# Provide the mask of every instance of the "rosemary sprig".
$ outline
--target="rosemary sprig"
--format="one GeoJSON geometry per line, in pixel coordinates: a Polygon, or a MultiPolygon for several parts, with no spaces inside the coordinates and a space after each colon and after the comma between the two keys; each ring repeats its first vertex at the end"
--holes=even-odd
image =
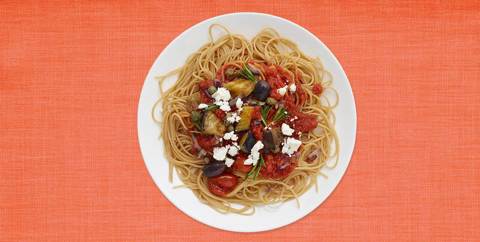
{"type": "Polygon", "coordinates": [[[218,106],[215,104],[209,104],[207,108],[205,108],[205,111],[208,111],[218,109],[218,106]]]}
{"type": "Polygon", "coordinates": [[[283,108],[279,108],[275,114],[273,118],[272,122],[277,122],[282,120],[286,118],[288,114],[288,112],[282,107],[283,108]]]}
{"type": "Polygon", "coordinates": [[[259,160],[255,166],[251,169],[245,178],[246,179],[251,176],[252,176],[253,180],[257,180],[256,179],[260,171],[262,166],[264,166],[264,161],[263,156],[260,156],[259,160]]]}
{"type": "Polygon", "coordinates": [[[267,123],[268,114],[271,109],[271,106],[267,105],[266,105],[262,107],[261,112],[262,124],[263,122],[264,126],[265,126],[269,125],[267,123]]]}
{"type": "Polygon", "coordinates": [[[246,65],[244,65],[242,71],[241,69],[240,75],[246,79],[247,79],[253,82],[257,82],[257,81],[254,75],[246,65]]]}

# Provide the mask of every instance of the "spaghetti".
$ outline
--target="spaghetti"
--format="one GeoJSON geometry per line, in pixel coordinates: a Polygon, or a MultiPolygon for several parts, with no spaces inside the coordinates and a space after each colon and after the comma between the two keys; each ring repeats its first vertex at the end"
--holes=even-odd
{"type": "Polygon", "coordinates": [[[250,42],[241,35],[231,33],[222,25],[211,25],[209,29],[210,41],[189,57],[184,66],[159,78],[161,97],[153,107],[152,118],[161,125],[161,133],[165,146],[165,154],[169,162],[169,178],[171,182],[174,168],[186,187],[192,190],[200,201],[223,213],[254,214],[255,206],[282,202],[297,198],[315,185],[322,168],[334,168],[338,161],[339,142],[334,127],[335,117],[332,111],[338,103],[338,94],[331,86],[333,77],[323,67],[319,59],[307,56],[290,40],[280,37],[275,30],[268,28],[261,31],[250,42]],[[165,79],[178,74],[177,82],[165,92],[163,85],[165,79]],[[214,27],[222,30],[226,33],[215,40],[212,34],[214,27]],[[327,97],[326,92],[335,93],[333,102],[327,97]],[[331,164],[327,160],[335,160],[331,164]]]}

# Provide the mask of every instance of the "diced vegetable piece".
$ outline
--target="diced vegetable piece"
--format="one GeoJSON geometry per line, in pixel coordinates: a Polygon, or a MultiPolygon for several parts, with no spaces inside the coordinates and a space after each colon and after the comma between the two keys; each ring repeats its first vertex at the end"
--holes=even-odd
{"type": "Polygon", "coordinates": [[[226,167],[225,163],[219,161],[215,161],[208,164],[203,167],[203,174],[207,177],[213,177],[222,174],[226,167]]]}
{"type": "Polygon", "coordinates": [[[259,80],[255,85],[255,87],[252,93],[252,96],[258,100],[263,101],[269,96],[270,92],[270,86],[267,81],[263,80],[259,80]]]}
{"type": "Polygon", "coordinates": [[[242,147],[246,140],[248,136],[248,131],[246,134],[245,132],[239,142],[240,147],[242,147]]]}
{"type": "Polygon", "coordinates": [[[214,86],[210,86],[207,90],[210,95],[213,95],[217,90],[218,89],[214,86]]]}
{"type": "Polygon", "coordinates": [[[273,140],[274,148],[270,151],[273,153],[277,153],[280,151],[281,143],[283,139],[283,135],[280,128],[276,127],[271,130],[271,132],[273,140]]]}
{"type": "Polygon", "coordinates": [[[249,80],[242,79],[238,79],[224,84],[224,87],[229,90],[232,95],[235,96],[241,96],[245,97],[249,95],[254,89],[256,84],[249,80]]]}
{"type": "Polygon", "coordinates": [[[273,141],[273,136],[271,130],[266,130],[265,132],[264,130],[262,142],[264,146],[263,151],[266,153],[268,153],[274,150],[275,149],[275,145],[273,141]]]}
{"type": "Polygon", "coordinates": [[[203,122],[204,126],[203,133],[212,135],[221,136],[225,133],[226,128],[222,121],[212,112],[208,111],[204,116],[205,116],[203,122]]]}
{"type": "Polygon", "coordinates": [[[254,111],[254,107],[252,106],[245,106],[241,112],[240,116],[240,120],[236,127],[236,131],[242,131],[247,130],[250,128],[250,124],[252,117],[252,115],[254,111]]]}
{"type": "Polygon", "coordinates": [[[252,132],[250,130],[246,135],[246,139],[241,148],[244,152],[249,153],[250,153],[252,148],[255,144],[257,142],[252,132]]]}
{"type": "Polygon", "coordinates": [[[192,111],[191,115],[191,119],[194,126],[200,131],[202,130],[203,126],[202,118],[202,113],[198,111],[192,111]]]}

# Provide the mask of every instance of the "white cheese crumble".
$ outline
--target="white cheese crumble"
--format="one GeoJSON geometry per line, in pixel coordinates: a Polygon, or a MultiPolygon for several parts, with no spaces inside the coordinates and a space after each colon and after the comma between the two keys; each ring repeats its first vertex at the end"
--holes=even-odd
{"type": "Polygon", "coordinates": [[[238,140],[238,136],[233,132],[235,131],[230,131],[232,132],[228,132],[224,134],[223,139],[226,140],[231,140],[235,141],[238,140]]]}
{"type": "Polygon", "coordinates": [[[289,88],[290,92],[292,92],[292,93],[296,91],[296,86],[294,83],[290,85],[289,88]]]}
{"type": "Polygon", "coordinates": [[[225,160],[225,164],[227,167],[231,167],[233,164],[235,160],[227,157],[225,160]]]}
{"type": "Polygon", "coordinates": [[[286,94],[287,90],[287,86],[283,86],[285,87],[279,88],[278,87],[277,92],[282,96],[284,96],[286,94]]]}
{"type": "Polygon", "coordinates": [[[242,102],[241,98],[237,98],[236,103],[235,104],[238,110],[241,111],[242,110],[243,100],[242,102]]]}
{"type": "Polygon", "coordinates": [[[227,88],[221,87],[217,89],[217,91],[211,96],[217,101],[229,101],[231,97],[231,95],[227,88]]]}
{"type": "Polygon", "coordinates": [[[217,90],[212,96],[215,100],[215,104],[219,106],[220,109],[226,112],[230,111],[231,110],[230,106],[228,102],[230,100],[231,96],[230,92],[225,88],[221,87],[217,89],[217,90]]]}
{"type": "Polygon", "coordinates": [[[221,161],[225,160],[227,152],[230,147],[228,144],[227,146],[223,147],[214,147],[213,152],[213,158],[216,160],[221,161]]]}
{"type": "Polygon", "coordinates": [[[300,146],[301,145],[301,141],[294,138],[288,137],[289,138],[285,139],[282,149],[282,153],[286,154],[290,156],[296,152],[300,146]]]}
{"type": "Polygon", "coordinates": [[[219,107],[222,111],[227,112],[231,110],[231,108],[228,102],[229,101],[216,101],[215,104],[219,106],[219,107]]]}
{"type": "Polygon", "coordinates": [[[227,121],[228,123],[232,123],[239,122],[241,118],[240,117],[237,113],[228,113],[227,116],[227,121]]]}
{"type": "Polygon", "coordinates": [[[203,103],[201,103],[198,105],[198,109],[204,109],[208,107],[208,105],[203,103]]]}
{"type": "Polygon", "coordinates": [[[283,123],[281,127],[282,134],[286,135],[287,136],[291,136],[294,132],[295,130],[291,128],[288,124],[284,123],[283,123]]]}
{"type": "Polygon", "coordinates": [[[251,152],[247,159],[244,162],[245,165],[251,165],[255,166],[257,164],[259,157],[260,159],[260,154],[259,152],[264,146],[262,142],[261,141],[257,141],[255,145],[252,147],[251,152]]]}
{"type": "Polygon", "coordinates": [[[228,151],[228,154],[233,157],[237,155],[238,153],[238,149],[239,151],[238,147],[237,147],[233,145],[231,146],[230,147],[228,151]]]}

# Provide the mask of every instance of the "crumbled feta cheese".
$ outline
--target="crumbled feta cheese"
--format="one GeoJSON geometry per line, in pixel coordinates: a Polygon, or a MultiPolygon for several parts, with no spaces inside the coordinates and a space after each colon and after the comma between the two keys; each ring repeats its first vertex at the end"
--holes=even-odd
{"type": "Polygon", "coordinates": [[[217,90],[212,96],[215,100],[215,104],[219,106],[220,109],[226,112],[230,111],[231,110],[230,106],[228,102],[230,100],[231,96],[230,92],[225,88],[221,87],[217,89],[217,90]]]}
{"type": "Polygon", "coordinates": [[[228,102],[229,101],[216,101],[215,104],[218,105],[221,110],[227,112],[231,110],[231,108],[228,102]]]}
{"type": "Polygon", "coordinates": [[[221,161],[225,160],[227,152],[230,147],[228,144],[227,146],[223,147],[214,147],[213,152],[213,158],[216,160],[221,161]]]}
{"type": "Polygon", "coordinates": [[[279,88],[278,87],[277,92],[282,96],[284,96],[286,94],[287,90],[287,86],[283,86],[285,87],[279,88]]]}
{"type": "Polygon", "coordinates": [[[225,164],[227,167],[231,167],[233,164],[235,160],[227,157],[225,160],[225,164]]]}
{"type": "Polygon", "coordinates": [[[291,126],[287,125],[289,124],[283,123],[281,127],[282,134],[283,134],[287,136],[291,136],[295,130],[289,127],[291,126]]]}
{"type": "Polygon", "coordinates": [[[232,146],[235,146],[238,150],[240,147],[237,142],[232,142],[232,146]]]}
{"type": "Polygon", "coordinates": [[[215,100],[216,101],[229,101],[231,97],[231,96],[230,92],[225,88],[221,87],[217,89],[217,90],[212,96],[215,100]]]}
{"type": "Polygon", "coordinates": [[[208,105],[203,103],[201,103],[198,105],[198,109],[204,109],[208,107],[208,105]]]}
{"type": "Polygon", "coordinates": [[[292,92],[292,93],[296,91],[296,86],[294,83],[290,85],[289,88],[290,92],[292,92]]]}
{"type": "Polygon", "coordinates": [[[240,118],[240,116],[236,113],[228,113],[227,116],[227,121],[228,123],[232,123],[239,122],[240,118]]]}
{"type": "Polygon", "coordinates": [[[233,132],[235,131],[230,131],[232,132],[228,132],[224,134],[223,138],[226,140],[231,140],[235,141],[238,140],[238,136],[233,132]]]}
{"type": "Polygon", "coordinates": [[[238,153],[238,149],[239,151],[238,147],[237,147],[233,145],[231,146],[230,147],[228,151],[228,154],[233,157],[237,155],[238,153]]]}
{"type": "Polygon", "coordinates": [[[290,156],[297,151],[301,144],[301,141],[294,138],[289,137],[285,139],[282,149],[282,153],[286,154],[290,156]]]}
{"type": "Polygon", "coordinates": [[[297,119],[299,118],[296,116],[293,117],[289,120],[292,122],[297,119]]]}
{"type": "Polygon", "coordinates": [[[247,159],[244,162],[245,165],[254,165],[254,167],[257,163],[259,158],[260,158],[260,154],[259,152],[264,146],[262,142],[261,141],[257,141],[255,145],[252,147],[251,152],[247,159]]]}
{"type": "Polygon", "coordinates": [[[243,102],[241,98],[237,98],[236,103],[235,104],[238,110],[241,110],[242,108],[243,102]]]}

